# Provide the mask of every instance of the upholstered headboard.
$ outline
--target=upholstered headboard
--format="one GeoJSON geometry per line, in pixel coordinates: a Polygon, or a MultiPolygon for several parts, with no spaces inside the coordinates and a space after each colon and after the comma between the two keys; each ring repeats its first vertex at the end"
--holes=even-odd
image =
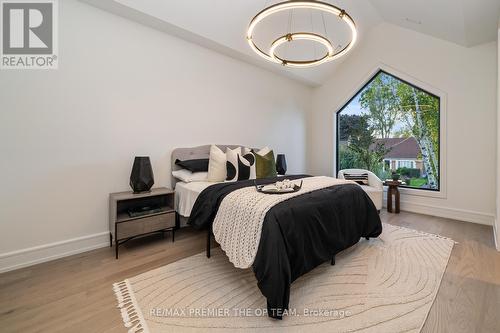
{"type": "MultiPolygon", "coordinates": [[[[182,169],[175,164],[176,159],[182,160],[195,159],[209,158],[210,154],[210,149],[211,145],[204,145],[200,146],[187,148],[177,148],[172,151],[171,158],[171,171],[182,169]]],[[[217,145],[221,150],[225,151],[228,146],[231,149],[237,148],[242,146],[240,145],[217,145]]],[[[178,180],[175,177],[171,176],[171,182],[172,188],[175,188],[175,185],[178,180]]]]}

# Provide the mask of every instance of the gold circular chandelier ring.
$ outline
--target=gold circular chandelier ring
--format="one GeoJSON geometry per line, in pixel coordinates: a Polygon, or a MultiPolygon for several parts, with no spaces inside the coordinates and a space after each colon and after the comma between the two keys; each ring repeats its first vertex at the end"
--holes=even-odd
{"type": "Polygon", "coordinates": [[[279,62],[286,66],[297,67],[305,67],[310,66],[317,65],[323,62],[334,54],[334,50],[329,40],[317,34],[304,32],[299,33],[290,33],[279,38],[275,40],[272,44],[269,52],[271,57],[277,62],[279,62]],[[276,51],[278,47],[288,42],[296,41],[297,40],[304,40],[313,41],[321,44],[325,47],[327,51],[325,55],[319,59],[304,61],[294,61],[281,58],[276,55],[276,51]]]}
{"type": "MultiPolygon", "coordinates": [[[[351,41],[343,48],[337,52],[326,58],[322,62],[330,61],[338,58],[350,51],[356,42],[357,38],[357,32],[355,24],[352,18],[343,10],[330,4],[318,1],[285,1],[268,7],[259,12],[251,21],[248,27],[246,37],[250,47],[258,54],[267,60],[277,63],[282,63],[280,60],[276,59],[269,54],[263,51],[257,46],[253,40],[253,32],[258,24],[265,18],[282,11],[297,9],[310,9],[317,10],[335,15],[337,16],[347,24],[351,31],[351,41]]],[[[305,66],[311,66],[310,64],[305,66]]]]}

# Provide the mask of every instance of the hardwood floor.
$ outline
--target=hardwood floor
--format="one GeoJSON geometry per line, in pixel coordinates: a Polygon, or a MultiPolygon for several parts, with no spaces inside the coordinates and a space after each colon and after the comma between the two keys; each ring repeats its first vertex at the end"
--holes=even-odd
{"type": "MultiPolygon", "coordinates": [[[[0,274],[0,332],[126,332],[121,319],[111,287],[112,283],[192,255],[204,251],[206,232],[196,232],[190,229],[183,229],[176,233],[175,244],[168,235],[163,239],[158,235],[132,241],[120,248],[120,259],[115,261],[113,249],[105,248],[6,273],[0,274]]],[[[398,215],[382,212],[381,217],[384,222],[442,235],[458,241],[454,248],[437,297],[424,326],[422,332],[500,332],[500,254],[494,248],[492,227],[403,212],[398,215]]]]}

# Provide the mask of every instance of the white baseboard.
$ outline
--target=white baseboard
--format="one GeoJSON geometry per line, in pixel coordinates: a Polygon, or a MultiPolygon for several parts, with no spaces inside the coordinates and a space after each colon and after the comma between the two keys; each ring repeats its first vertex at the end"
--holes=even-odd
{"type": "Polygon", "coordinates": [[[15,251],[0,254],[0,273],[9,271],[37,264],[72,255],[104,247],[109,246],[109,231],[71,239],[15,251]]]}
{"type": "MultiPolygon", "coordinates": [[[[440,207],[426,204],[416,203],[404,200],[401,200],[401,210],[416,213],[452,219],[462,221],[470,222],[484,225],[493,226],[495,222],[495,216],[492,214],[488,214],[469,210],[465,210],[453,208],[445,207],[440,207]]],[[[384,207],[386,207],[386,201],[384,197],[384,207]]]]}
{"type": "Polygon", "coordinates": [[[500,251],[500,231],[498,228],[500,222],[498,219],[495,221],[494,230],[494,234],[495,244],[497,251],[500,251]]]}

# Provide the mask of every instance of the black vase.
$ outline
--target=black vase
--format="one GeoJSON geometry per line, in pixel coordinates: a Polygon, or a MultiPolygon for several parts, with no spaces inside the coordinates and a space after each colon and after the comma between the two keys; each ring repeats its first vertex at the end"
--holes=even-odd
{"type": "Polygon", "coordinates": [[[276,170],[279,175],[285,175],[287,170],[286,158],[284,154],[279,154],[277,155],[276,166],[276,170]]]}
{"type": "Polygon", "coordinates": [[[150,190],[154,183],[154,178],[151,163],[149,157],[135,157],[133,166],[130,178],[130,185],[134,192],[135,193],[146,192],[150,190]]]}

